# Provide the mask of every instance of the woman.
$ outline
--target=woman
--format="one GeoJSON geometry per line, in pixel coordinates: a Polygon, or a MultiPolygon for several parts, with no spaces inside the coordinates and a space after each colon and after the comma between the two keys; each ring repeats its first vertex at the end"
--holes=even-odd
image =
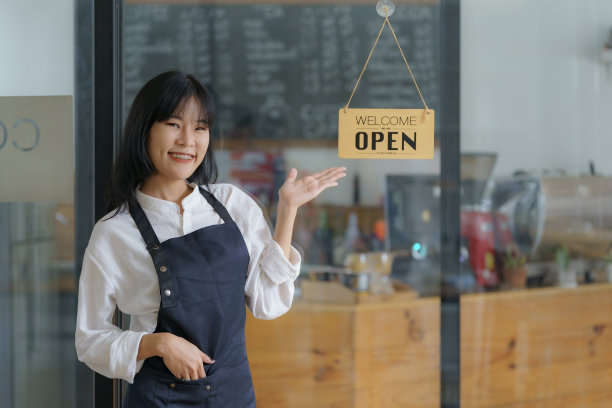
{"type": "Polygon", "coordinates": [[[159,75],[148,82],[135,98],[126,123],[122,148],[113,169],[109,198],[110,213],[95,225],[84,258],[79,287],[76,346],[79,359],[101,374],[131,382],[125,401],[125,407],[255,407],[255,399],[245,347],[245,301],[256,318],[273,319],[290,309],[294,288],[293,283],[299,272],[300,256],[290,244],[297,209],[345,176],[345,168],[331,168],[299,180],[293,168],[279,191],[276,227],[272,237],[259,206],[246,194],[230,184],[215,184],[217,169],[209,140],[216,109],[209,93],[192,75],[174,71],[159,75]],[[131,317],[129,330],[123,331],[111,323],[116,306],[131,317]]]}

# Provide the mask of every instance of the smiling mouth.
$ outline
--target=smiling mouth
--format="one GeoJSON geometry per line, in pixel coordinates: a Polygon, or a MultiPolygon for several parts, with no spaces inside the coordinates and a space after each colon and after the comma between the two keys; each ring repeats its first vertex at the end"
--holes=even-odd
{"type": "Polygon", "coordinates": [[[189,154],[185,154],[177,153],[170,152],[169,155],[174,158],[182,160],[190,160],[194,158],[195,156],[189,154]]]}

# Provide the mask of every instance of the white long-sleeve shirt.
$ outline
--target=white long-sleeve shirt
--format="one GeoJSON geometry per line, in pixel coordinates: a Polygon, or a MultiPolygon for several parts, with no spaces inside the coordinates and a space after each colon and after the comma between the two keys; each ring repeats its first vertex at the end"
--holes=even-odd
{"type": "MultiPolygon", "coordinates": [[[[125,210],[113,217],[111,212],[95,225],[85,253],[80,277],[75,342],[78,358],[97,372],[108,377],[124,379],[131,383],[145,360],[136,361],[141,337],[155,330],[160,302],[159,284],[153,262],[142,237],[129,212],[125,210]],[[131,315],[129,330],[122,330],[111,323],[116,306],[124,313],[131,315]]],[[[242,233],[250,256],[245,292],[246,303],[256,318],[271,319],[280,316],[290,308],[294,291],[294,281],[299,273],[300,254],[292,246],[289,259],[284,256],[281,248],[273,239],[260,207],[242,190],[229,184],[210,185],[210,191],[225,206],[242,233]]],[[[193,191],[182,201],[183,215],[176,203],[145,195],[137,188],[136,195],[160,242],[190,233],[198,229],[224,222],[192,183],[193,191]]]]}

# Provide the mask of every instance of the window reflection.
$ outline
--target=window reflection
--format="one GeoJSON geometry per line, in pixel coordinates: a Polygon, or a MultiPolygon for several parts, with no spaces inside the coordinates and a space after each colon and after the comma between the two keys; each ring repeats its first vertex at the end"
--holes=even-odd
{"type": "Polygon", "coordinates": [[[75,359],[73,335],[74,331],[76,292],[74,276],[74,230],[73,205],[63,203],[0,203],[0,222],[3,226],[3,268],[6,281],[5,310],[9,315],[10,326],[2,337],[2,347],[9,359],[2,369],[11,388],[6,390],[10,407],[74,407],[75,385],[74,363],[75,359]]]}

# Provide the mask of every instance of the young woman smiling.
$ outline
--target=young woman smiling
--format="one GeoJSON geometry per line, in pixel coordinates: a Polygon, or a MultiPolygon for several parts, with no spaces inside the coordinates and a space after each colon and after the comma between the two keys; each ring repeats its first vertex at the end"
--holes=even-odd
{"type": "Polygon", "coordinates": [[[175,70],[159,75],[146,83],[134,100],[125,127],[122,148],[115,162],[109,190],[109,214],[95,225],[84,259],[79,286],[79,298],[75,341],[79,359],[101,374],[130,381],[124,407],[256,407],[245,345],[245,302],[255,317],[269,319],[282,315],[290,308],[294,289],[293,283],[299,272],[300,256],[290,244],[297,209],[345,176],[345,168],[330,168],[298,180],[296,169],[291,169],[279,192],[276,227],[272,236],[260,208],[246,193],[231,184],[216,184],[217,170],[209,134],[215,118],[215,106],[209,92],[192,76],[175,70]],[[129,330],[121,330],[111,322],[116,307],[131,316],[129,330]]]}

